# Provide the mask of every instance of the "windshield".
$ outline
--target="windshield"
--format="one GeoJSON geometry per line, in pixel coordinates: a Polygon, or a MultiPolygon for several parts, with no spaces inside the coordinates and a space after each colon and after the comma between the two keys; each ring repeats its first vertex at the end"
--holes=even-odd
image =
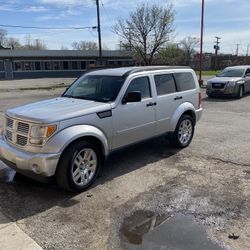
{"type": "Polygon", "coordinates": [[[217,75],[217,77],[242,77],[244,74],[244,69],[232,69],[229,68],[222,71],[222,72],[217,75]]]}
{"type": "Polygon", "coordinates": [[[63,95],[63,97],[75,98],[82,99],[91,100],[101,102],[107,102],[114,101],[116,98],[124,82],[124,77],[118,76],[96,75],[84,75],[84,76],[78,79],[63,95]]]}

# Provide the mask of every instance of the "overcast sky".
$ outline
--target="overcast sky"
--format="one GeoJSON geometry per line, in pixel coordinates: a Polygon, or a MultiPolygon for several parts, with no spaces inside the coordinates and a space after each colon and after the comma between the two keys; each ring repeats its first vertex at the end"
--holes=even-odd
{"type": "MultiPolygon", "coordinates": [[[[96,11],[95,0],[12,0],[6,1],[0,0],[0,24],[39,26],[68,27],[71,26],[96,26],[96,11]]],[[[206,52],[213,52],[213,44],[215,40],[215,36],[221,36],[221,53],[235,53],[236,48],[236,44],[240,44],[239,49],[240,54],[245,54],[249,42],[250,44],[250,0],[205,0],[205,41],[204,48],[206,52]]],[[[136,8],[136,5],[142,2],[151,4],[155,3],[163,6],[172,3],[176,14],[174,23],[176,30],[174,39],[177,42],[186,36],[194,36],[199,37],[200,29],[201,0],[149,0],[100,0],[100,6],[102,26],[102,33],[103,43],[112,50],[118,48],[119,40],[117,36],[112,33],[111,28],[119,17],[127,17],[130,11],[136,8]]],[[[10,28],[5,28],[8,32],[9,36],[18,37],[22,43],[25,37],[30,34],[32,38],[40,38],[46,43],[49,49],[60,49],[62,45],[71,48],[72,41],[86,40],[97,41],[97,31],[89,29],[73,31],[65,30],[33,30],[10,28]]]]}

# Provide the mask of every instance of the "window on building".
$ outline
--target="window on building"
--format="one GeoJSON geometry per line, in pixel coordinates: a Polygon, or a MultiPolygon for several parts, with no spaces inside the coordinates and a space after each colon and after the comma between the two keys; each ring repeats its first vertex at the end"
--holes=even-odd
{"type": "Polygon", "coordinates": [[[33,62],[28,61],[24,61],[23,64],[23,70],[25,71],[29,71],[34,69],[33,64],[33,62]]]}
{"type": "Polygon", "coordinates": [[[86,69],[86,62],[85,61],[81,61],[81,69],[86,69]]]}
{"type": "Polygon", "coordinates": [[[18,61],[20,62],[14,62],[14,70],[17,71],[22,71],[22,62],[18,61]]]}
{"type": "Polygon", "coordinates": [[[35,61],[35,70],[41,70],[41,62],[39,61],[35,61]]]}
{"type": "Polygon", "coordinates": [[[155,75],[154,77],[156,86],[157,94],[158,96],[172,93],[176,92],[176,88],[174,79],[172,74],[163,74],[161,75],[155,75]]]}
{"type": "Polygon", "coordinates": [[[195,82],[193,76],[190,72],[186,72],[184,73],[175,73],[174,75],[176,82],[177,86],[177,90],[179,91],[183,91],[188,90],[195,89],[195,82]]]}
{"type": "Polygon", "coordinates": [[[4,62],[2,61],[0,61],[0,71],[4,71],[5,70],[4,66],[4,62]]]}
{"type": "Polygon", "coordinates": [[[73,70],[77,70],[78,69],[77,65],[77,61],[72,61],[72,68],[73,70]]]}
{"type": "Polygon", "coordinates": [[[148,77],[138,77],[131,81],[131,82],[126,92],[126,93],[134,91],[140,91],[142,99],[148,98],[152,96],[151,95],[150,82],[148,77]]]}
{"type": "Polygon", "coordinates": [[[46,71],[47,70],[52,70],[52,63],[49,61],[45,61],[44,66],[46,71]]]}
{"type": "Polygon", "coordinates": [[[61,69],[60,66],[60,61],[54,61],[53,64],[53,69],[56,70],[60,70],[61,69]]]}
{"type": "Polygon", "coordinates": [[[68,70],[69,68],[69,62],[67,61],[63,61],[63,68],[64,70],[68,70]]]}

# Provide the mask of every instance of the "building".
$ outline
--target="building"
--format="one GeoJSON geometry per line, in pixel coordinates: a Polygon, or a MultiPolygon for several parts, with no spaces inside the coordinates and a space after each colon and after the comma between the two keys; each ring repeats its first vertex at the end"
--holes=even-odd
{"type": "MultiPolygon", "coordinates": [[[[85,71],[101,67],[98,59],[99,51],[55,50],[0,50],[0,79],[19,79],[30,78],[53,77],[78,77],[85,71]]],[[[103,51],[103,67],[111,67],[128,66],[133,65],[134,61],[130,52],[124,51],[103,51]]]]}

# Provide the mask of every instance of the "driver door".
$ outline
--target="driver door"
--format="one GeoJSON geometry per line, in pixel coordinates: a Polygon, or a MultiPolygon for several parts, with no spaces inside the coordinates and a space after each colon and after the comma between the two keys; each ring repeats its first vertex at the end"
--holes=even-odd
{"type": "Polygon", "coordinates": [[[250,92],[250,69],[249,67],[246,71],[245,76],[245,92],[250,92]]]}
{"type": "Polygon", "coordinates": [[[153,94],[149,76],[145,76],[141,77],[132,78],[124,95],[125,97],[128,92],[136,91],[140,91],[142,99],[140,102],[127,103],[123,104],[121,99],[117,107],[113,111],[113,149],[119,148],[154,136],[156,132],[156,106],[152,104],[156,103],[155,98],[153,94]]]}

